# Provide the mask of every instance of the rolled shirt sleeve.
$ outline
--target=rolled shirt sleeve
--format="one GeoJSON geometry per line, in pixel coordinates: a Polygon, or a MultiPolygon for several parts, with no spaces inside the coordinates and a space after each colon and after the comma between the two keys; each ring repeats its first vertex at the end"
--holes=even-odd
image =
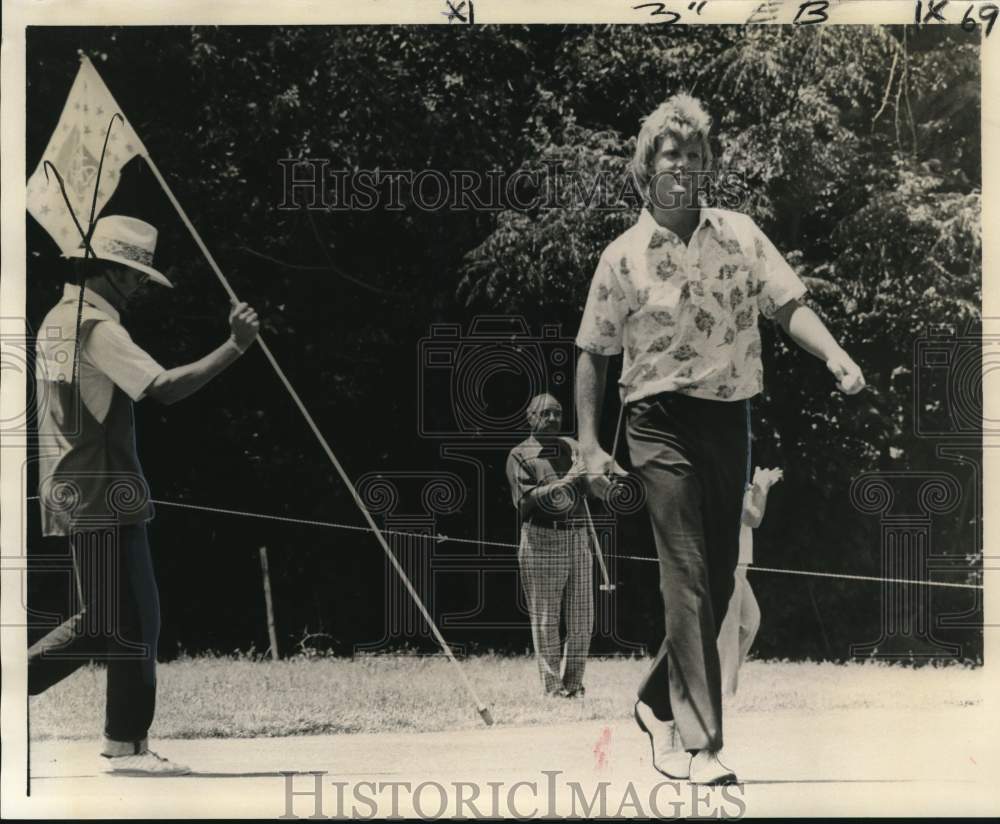
{"type": "Polygon", "coordinates": [[[621,274],[610,260],[602,256],[593,277],[576,342],[579,348],[597,355],[612,356],[621,353],[623,349],[623,328],[630,309],[621,274]]]}
{"type": "Polygon", "coordinates": [[[142,399],[151,383],[166,370],[154,359],[134,342],[123,326],[112,321],[102,321],[95,324],[88,334],[85,346],[85,355],[92,364],[109,378],[134,401],[142,399]]]}
{"type": "Polygon", "coordinates": [[[759,286],[759,291],[757,296],[758,310],[770,321],[780,308],[791,300],[803,297],[808,290],[780,252],[758,227],[754,225],[754,240],[755,264],[759,286]]]}

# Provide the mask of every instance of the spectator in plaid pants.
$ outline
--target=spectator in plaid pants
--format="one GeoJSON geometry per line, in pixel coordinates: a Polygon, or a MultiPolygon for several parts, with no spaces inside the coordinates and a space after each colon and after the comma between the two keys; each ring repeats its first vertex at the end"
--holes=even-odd
{"type": "Polygon", "coordinates": [[[592,572],[584,498],[586,483],[579,460],[579,447],[573,439],[556,435],[562,424],[562,407],[553,396],[545,394],[532,398],[527,414],[532,435],[510,452],[506,468],[514,505],[522,523],[518,561],[530,617],[533,643],[545,695],[573,698],[583,696],[585,691],[582,683],[594,620],[592,572]],[[565,648],[560,655],[560,614],[564,610],[566,628],[565,648]]]}

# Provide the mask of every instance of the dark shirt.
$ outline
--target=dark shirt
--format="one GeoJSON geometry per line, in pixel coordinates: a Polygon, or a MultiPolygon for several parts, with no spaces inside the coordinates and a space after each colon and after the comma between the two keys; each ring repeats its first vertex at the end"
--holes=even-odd
{"type": "Polygon", "coordinates": [[[533,435],[512,449],[508,457],[506,470],[513,503],[524,521],[532,520],[551,521],[585,516],[584,491],[577,485],[571,491],[574,503],[568,508],[569,499],[566,493],[540,496],[528,494],[537,488],[562,479],[569,471],[579,450],[578,444],[569,437],[546,437],[543,444],[533,435]]]}

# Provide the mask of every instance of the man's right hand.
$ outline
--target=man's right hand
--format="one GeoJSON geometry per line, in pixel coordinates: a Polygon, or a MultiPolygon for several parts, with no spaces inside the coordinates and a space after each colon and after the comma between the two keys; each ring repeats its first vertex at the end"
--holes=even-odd
{"type": "Polygon", "coordinates": [[[590,493],[597,498],[604,499],[615,477],[626,477],[628,473],[615,461],[613,457],[598,446],[581,449],[581,456],[585,469],[590,493]]]}
{"type": "Polygon", "coordinates": [[[255,311],[245,302],[233,303],[229,318],[232,339],[241,352],[245,352],[254,341],[259,333],[259,320],[255,311]]]}

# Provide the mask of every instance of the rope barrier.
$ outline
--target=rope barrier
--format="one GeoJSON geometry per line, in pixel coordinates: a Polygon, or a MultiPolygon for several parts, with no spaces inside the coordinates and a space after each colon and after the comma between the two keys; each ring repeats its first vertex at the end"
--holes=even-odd
{"type": "MultiPolygon", "coordinates": [[[[748,571],[883,583],[895,583],[922,586],[983,590],[983,584],[973,584],[826,572],[811,570],[796,570],[748,565],[748,571]]],[[[154,504],[163,506],[301,525],[360,532],[371,532],[371,528],[363,526],[222,508],[153,499],[154,504]]],[[[515,543],[455,537],[439,533],[434,535],[388,529],[381,529],[383,534],[427,540],[433,540],[437,543],[456,543],[512,549],[519,549],[519,544],[515,543]]],[[[605,553],[603,557],[642,562],[657,563],[659,559],[645,556],[605,553]]],[[[29,496],[27,500],[37,500],[39,496],[29,496]]]]}
{"type": "Polygon", "coordinates": [[[753,571],[798,575],[874,582],[897,583],[915,585],[982,590],[984,585],[912,579],[891,578],[840,573],[834,573],[770,568],[751,565],[746,568],[753,571]]]}

